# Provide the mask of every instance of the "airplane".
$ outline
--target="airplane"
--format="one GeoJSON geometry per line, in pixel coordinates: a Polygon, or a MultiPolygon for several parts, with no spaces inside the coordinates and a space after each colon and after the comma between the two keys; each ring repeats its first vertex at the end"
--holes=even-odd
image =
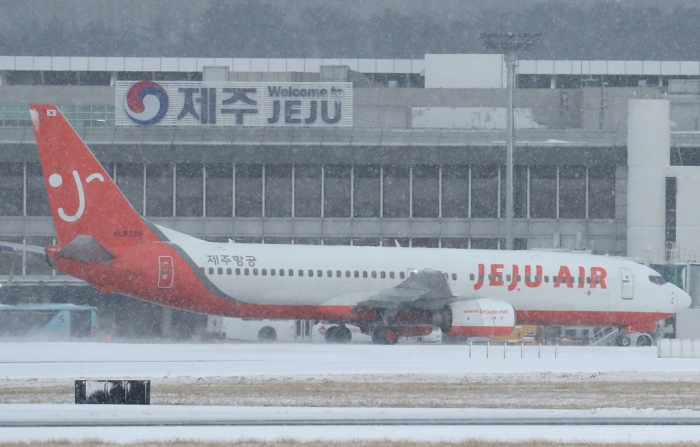
{"type": "Polygon", "coordinates": [[[51,268],[83,280],[105,293],[118,293],[164,306],[198,313],[253,319],[296,319],[324,321],[334,324],[325,334],[327,342],[346,343],[352,338],[347,324],[357,325],[378,344],[395,344],[401,336],[425,336],[438,327],[449,336],[496,336],[509,334],[516,324],[613,326],[648,325],[666,318],[691,305],[691,297],[646,266],[623,258],[559,252],[438,249],[428,248],[273,245],[208,242],[149,222],[137,213],[55,105],[36,104],[29,107],[58,242],[45,248],[6,243],[1,244],[45,253],[51,268]]]}

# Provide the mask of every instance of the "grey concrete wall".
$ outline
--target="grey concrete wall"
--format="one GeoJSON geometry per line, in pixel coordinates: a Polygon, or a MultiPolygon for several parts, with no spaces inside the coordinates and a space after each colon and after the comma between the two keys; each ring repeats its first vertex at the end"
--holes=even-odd
{"type": "Polygon", "coordinates": [[[668,95],[667,97],[671,102],[670,116],[671,122],[671,131],[696,131],[700,130],[700,96],[696,95],[668,95]]]}
{"type": "Polygon", "coordinates": [[[0,103],[5,104],[16,104],[47,103],[69,105],[113,105],[115,100],[115,92],[114,87],[106,86],[54,86],[42,85],[20,86],[11,85],[13,86],[0,86],[0,103]]]}
{"type": "Polygon", "coordinates": [[[580,89],[583,96],[582,106],[583,120],[583,129],[589,131],[607,131],[618,132],[626,136],[627,130],[628,104],[630,99],[658,99],[663,96],[658,87],[643,87],[623,88],[593,87],[580,89]]]}
{"type": "MultiPolygon", "coordinates": [[[[416,107],[507,107],[507,92],[502,89],[403,89],[381,88],[359,88],[354,90],[354,115],[356,127],[376,128],[411,127],[411,108],[416,107]]],[[[515,107],[528,108],[532,110],[532,117],[537,123],[550,129],[582,128],[582,114],[581,107],[582,97],[580,89],[523,89],[515,91],[515,107]]]]}

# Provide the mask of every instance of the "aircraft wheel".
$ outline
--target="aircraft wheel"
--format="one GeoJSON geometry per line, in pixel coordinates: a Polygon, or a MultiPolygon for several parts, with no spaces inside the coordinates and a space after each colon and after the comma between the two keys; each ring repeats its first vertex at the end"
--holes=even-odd
{"type": "Polygon", "coordinates": [[[397,330],[392,328],[383,327],[379,327],[373,332],[372,337],[374,343],[379,344],[383,344],[392,345],[398,342],[399,335],[397,330]]]}
{"type": "Polygon", "coordinates": [[[621,335],[623,336],[618,337],[617,342],[618,346],[625,347],[626,347],[630,346],[631,342],[630,338],[626,335],[621,335]]]}
{"type": "Polygon", "coordinates": [[[637,340],[637,346],[640,347],[647,347],[652,345],[652,341],[650,336],[646,335],[640,335],[637,340]]]}
{"type": "Polygon", "coordinates": [[[343,325],[338,327],[334,333],[334,338],[336,343],[340,343],[345,344],[349,343],[352,339],[352,334],[349,328],[343,325]]]}
{"type": "Polygon", "coordinates": [[[258,340],[262,342],[276,342],[277,338],[276,330],[270,326],[266,326],[261,328],[258,334],[258,340]]]}
{"type": "Polygon", "coordinates": [[[326,331],[324,337],[326,342],[329,343],[336,343],[336,334],[338,327],[339,326],[330,326],[326,331]]]}

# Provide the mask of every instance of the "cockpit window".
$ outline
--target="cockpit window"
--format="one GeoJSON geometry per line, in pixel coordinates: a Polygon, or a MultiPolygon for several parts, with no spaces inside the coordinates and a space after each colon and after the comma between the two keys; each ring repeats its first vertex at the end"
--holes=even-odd
{"type": "Polygon", "coordinates": [[[665,279],[661,276],[655,275],[650,275],[649,278],[650,282],[651,282],[658,285],[662,285],[666,283],[665,279]]]}

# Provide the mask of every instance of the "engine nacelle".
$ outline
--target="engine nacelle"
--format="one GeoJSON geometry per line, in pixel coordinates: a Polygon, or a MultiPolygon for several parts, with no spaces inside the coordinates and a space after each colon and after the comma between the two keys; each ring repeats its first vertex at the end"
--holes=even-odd
{"type": "Polygon", "coordinates": [[[515,325],[515,311],[512,305],[504,301],[487,298],[479,298],[481,299],[466,300],[453,303],[448,306],[452,315],[451,328],[445,333],[450,336],[465,337],[485,337],[510,335],[515,325]]]}

